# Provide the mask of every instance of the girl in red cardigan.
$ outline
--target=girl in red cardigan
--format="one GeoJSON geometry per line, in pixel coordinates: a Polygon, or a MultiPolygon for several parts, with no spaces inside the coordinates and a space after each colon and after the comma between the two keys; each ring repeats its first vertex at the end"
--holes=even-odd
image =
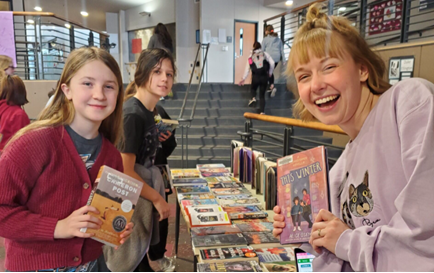
{"type": "MultiPolygon", "coordinates": [[[[0,198],[0,236],[5,238],[6,257],[5,262],[6,269],[13,271],[57,270],[62,271],[95,271],[96,260],[102,253],[102,244],[90,238],[92,234],[83,233],[79,230],[86,227],[96,229],[102,224],[98,218],[88,215],[87,212],[100,213],[94,208],[86,205],[89,196],[100,167],[104,165],[123,171],[122,159],[116,147],[123,139],[122,116],[123,94],[121,73],[116,62],[109,53],[101,49],[91,47],[77,49],[71,53],[66,62],[51,106],[43,110],[38,120],[18,132],[6,146],[0,158],[0,187],[2,191],[0,198]]],[[[122,235],[120,243],[124,243],[132,231],[133,224],[129,223],[122,235]]]]}
{"type": "Polygon", "coordinates": [[[17,76],[6,76],[0,80],[0,151],[2,151],[8,140],[18,131],[30,123],[30,121],[26,113],[22,108],[24,104],[28,103],[26,89],[22,80],[17,76]]]}

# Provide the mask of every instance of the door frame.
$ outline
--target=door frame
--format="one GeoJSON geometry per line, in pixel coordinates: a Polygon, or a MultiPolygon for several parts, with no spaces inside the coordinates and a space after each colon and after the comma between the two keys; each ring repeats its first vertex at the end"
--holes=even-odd
{"type": "Polygon", "coordinates": [[[235,38],[236,24],[237,22],[244,23],[250,23],[255,25],[255,41],[257,41],[258,37],[258,30],[259,32],[258,25],[258,21],[254,21],[244,20],[235,19],[234,22],[234,29],[233,34],[234,32],[233,39],[233,51],[234,55],[232,56],[233,58],[233,81],[231,82],[235,83],[235,38]]]}

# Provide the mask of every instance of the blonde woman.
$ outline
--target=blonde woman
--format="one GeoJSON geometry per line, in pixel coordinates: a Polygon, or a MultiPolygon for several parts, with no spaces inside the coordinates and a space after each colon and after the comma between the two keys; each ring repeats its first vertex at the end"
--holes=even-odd
{"type": "MultiPolygon", "coordinates": [[[[434,169],[434,84],[422,79],[408,79],[391,86],[384,80],[385,65],[382,59],[375,54],[347,19],[325,15],[317,4],[309,8],[306,23],[297,31],[288,62],[288,71],[296,77],[300,98],[293,108],[294,115],[305,121],[316,120],[329,125],[337,125],[345,131],[351,139],[343,153],[330,172],[330,194],[331,211],[321,210],[315,218],[310,239],[310,243],[314,251],[320,254],[313,262],[313,271],[434,271],[434,219],[430,205],[432,201],[434,169]]],[[[284,218],[279,207],[275,207],[274,235],[279,236],[285,226],[284,218]]]]}

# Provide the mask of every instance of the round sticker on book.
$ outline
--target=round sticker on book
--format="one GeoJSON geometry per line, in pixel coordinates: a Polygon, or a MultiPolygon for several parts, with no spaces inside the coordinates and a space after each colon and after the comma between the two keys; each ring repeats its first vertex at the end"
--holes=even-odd
{"type": "Polygon", "coordinates": [[[116,216],[112,223],[113,224],[113,228],[116,232],[120,232],[124,230],[126,226],[127,222],[126,218],[123,216],[116,216]]]}
{"type": "Polygon", "coordinates": [[[126,213],[130,212],[132,210],[133,206],[132,202],[129,200],[125,200],[121,203],[121,207],[122,211],[124,211],[126,213]]]}

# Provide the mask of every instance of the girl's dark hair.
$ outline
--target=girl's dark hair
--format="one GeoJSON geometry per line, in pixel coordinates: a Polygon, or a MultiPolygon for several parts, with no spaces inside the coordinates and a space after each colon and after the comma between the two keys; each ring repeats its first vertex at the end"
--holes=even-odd
{"type": "Polygon", "coordinates": [[[253,45],[253,50],[256,50],[261,48],[261,44],[257,41],[255,41],[255,43],[253,45]]]}
{"type": "Polygon", "coordinates": [[[266,27],[266,31],[267,31],[270,33],[266,36],[270,35],[276,37],[278,36],[278,34],[274,32],[274,27],[271,25],[267,25],[266,27]]]}
{"type": "Polygon", "coordinates": [[[11,76],[7,76],[2,79],[0,83],[1,88],[0,93],[0,100],[6,100],[8,105],[14,105],[21,106],[28,103],[27,96],[26,88],[23,81],[21,80],[19,76],[13,75],[11,76]]]}
{"type": "Polygon", "coordinates": [[[164,47],[165,47],[171,50],[171,51],[173,50],[172,39],[165,25],[161,23],[159,23],[155,26],[154,30],[154,34],[158,35],[159,36],[164,47]]]}
{"type": "Polygon", "coordinates": [[[176,69],[174,64],[174,60],[172,54],[163,49],[155,48],[153,49],[146,49],[142,51],[137,62],[137,66],[134,78],[134,82],[130,83],[127,88],[126,93],[125,100],[135,95],[137,87],[142,87],[148,84],[152,74],[155,67],[161,67],[162,62],[164,59],[168,59],[173,67],[173,72],[176,76],[176,69]]]}

